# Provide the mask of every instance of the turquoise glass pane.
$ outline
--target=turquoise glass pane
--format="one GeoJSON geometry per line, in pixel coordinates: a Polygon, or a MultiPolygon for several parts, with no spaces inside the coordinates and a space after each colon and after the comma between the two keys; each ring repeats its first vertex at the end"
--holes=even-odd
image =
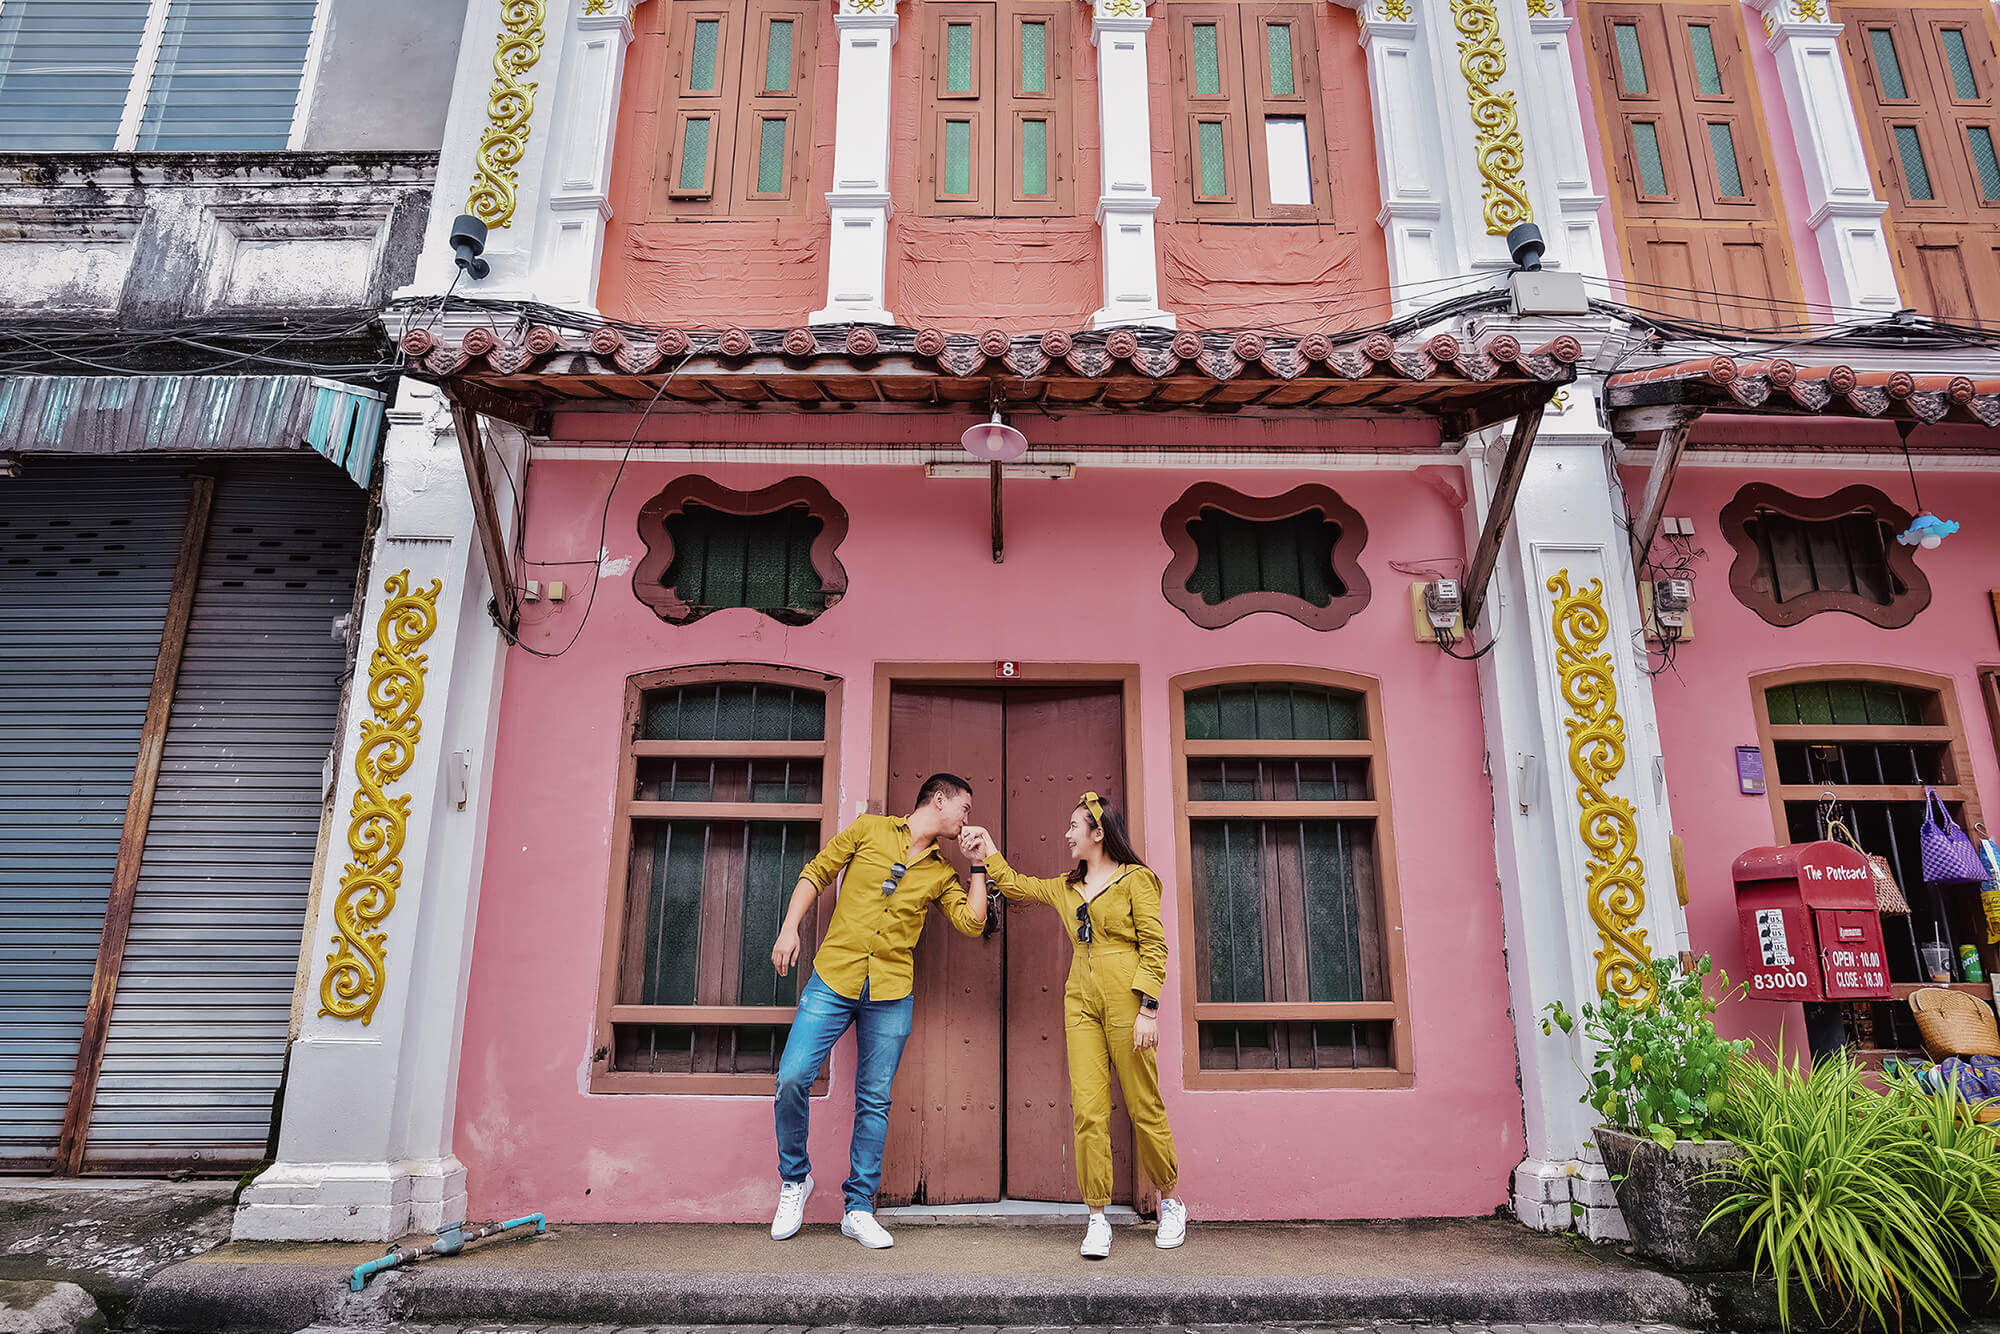
{"type": "Polygon", "coordinates": [[[972,193],[971,174],[971,125],[968,121],[955,120],[945,122],[945,149],[944,194],[962,196],[972,193]]]}
{"type": "Polygon", "coordinates": [[[1955,97],[1960,100],[1975,100],[1980,96],[1963,30],[1946,28],[1941,34],[1941,40],[1952,79],[1955,97]]]}
{"type": "Polygon", "coordinates": [[[1206,121],[1198,123],[1198,166],[1201,197],[1218,199],[1228,194],[1224,146],[1223,127],[1219,122],[1206,121]]]}
{"type": "Polygon", "coordinates": [[[1690,46],[1699,89],[1702,95],[1721,96],[1723,91],[1711,28],[1705,25],[1694,25],[1689,28],[1690,46]]]}
{"type": "Polygon", "coordinates": [[[946,80],[945,91],[951,93],[969,93],[973,91],[972,78],[973,30],[970,24],[948,24],[946,46],[946,80]]]}
{"type": "Polygon", "coordinates": [[[1909,97],[1891,29],[1869,29],[1869,35],[1872,53],[1882,96],[1890,100],[1903,100],[1909,97]]]}
{"type": "Polygon", "coordinates": [[[1990,128],[1983,126],[1973,126],[1968,131],[1973,159],[1980,179],[1982,198],[1988,203],[2000,203],[2000,159],[1996,159],[1994,138],[1990,128]]]}
{"type": "Polygon", "coordinates": [[[1646,96],[1649,88],[1643,54],[1636,25],[1618,24],[1613,28],[1623,93],[1633,96],[1646,96]]]}
{"type": "Polygon", "coordinates": [[[785,165],[786,121],[781,118],[767,118],[762,120],[758,164],[757,191],[762,194],[774,194],[783,192],[786,179],[785,165]]]}
{"type": "Polygon", "coordinates": [[[711,126],[711,122],[706,118],[692,118],[685,122],[677,187],[683,190],[699,190],[705,182],[711,126]]]}
{"type": "Polygon", "coordinates": [[[717,74],[719,35],[719,22],[714,20],[697,20],[695,28],[690,78],[690,92],[712,92],[718,89],[717,74]]]}
{"type": "Polygon", "coordinates": [[[1048,169],[1047,122],[1043,120],[1028,120],[1021,123],[1020,191],[1023,195],[1040,196],[1048,194],[1048,169]]]}
{"type": "Polygon", "coordinates": [[[1912,200],[1929,201],[1935,198],[1934,191],[1918,131],[1915,126],[1901,125],[1893,127],[1908,195],[1912,200]]]}
{"type": "Polygon", "coordinates": [[[1731,127],[1727,122],[1712,122],[1707,126],[1716,170],[1719,195],[1726,198],[1740,198],[1744,196],[1741,174],[1731,127]]]}
{"type": "Polygon", "coordinates": [[[770,24],[767,48],[767,64],[764,87],[767,92],[790,92],[793,56],[794,22],[790,20],[775,20],[770,24]]]}
{"type": "Polygon", "coordinates": [[[1295,89],[1291,27],[1283,24],[1266,24],[1265,28],[1271,95],[1278,96],[1292,96],[1295,89]]]}
{"type": "Polygon", "coordinates": [[[1212,96],[1221,94],[1220,79],[1219,38],[1216,24],[1196,24],[1193,29],[1194,82],[1196,95],[1212,96]]]}
{"type": "Polygon", "coordinates": [[[1019,87],[1023,93],[1039,94],[1047,92],[1047,24],[1039,22],[1021,24],[1019,30],[1019,87]]]}
{"type": "Polygon", "coordinates": [[[1650,122],[1633,122],[1632,131],[1642,195],[1650,197],[1662,197],[1668,193],[1656,124],[1650,122]]]}

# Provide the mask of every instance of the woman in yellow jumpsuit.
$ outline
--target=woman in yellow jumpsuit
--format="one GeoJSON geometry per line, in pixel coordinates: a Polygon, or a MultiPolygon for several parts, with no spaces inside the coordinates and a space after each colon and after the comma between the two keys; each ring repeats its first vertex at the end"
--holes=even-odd
{"type": "Polygon", "coordinates": [[[1162,882],[1133,853],[1122,813],[1093,792],[1085,794],[1072,816],[1066,838],[1077,869],[1060,879],[1021,876],[1008,865],[987,830],[969,826],[961,836],[963,850],[1008,899],[1046,903],[1060,914],[1073,945],[1064,1009],[1079,1184],[1090,1215],[1081,1254],[1094,1260],[1108,1257],[1112,1233],[1104,1211],[1113,1196],[1113,1163],[1110,1139],[1111,1073],[1115,1069],[1134,1130],[1139,1164],[1161,1193],[1156,1247],[1177,1248],[1185,1238],[1187,1211],[1177,1194],[1178,1167],[1157,1073],[1158,1007],[1168,955],[1161,919],[1162,882]]]}

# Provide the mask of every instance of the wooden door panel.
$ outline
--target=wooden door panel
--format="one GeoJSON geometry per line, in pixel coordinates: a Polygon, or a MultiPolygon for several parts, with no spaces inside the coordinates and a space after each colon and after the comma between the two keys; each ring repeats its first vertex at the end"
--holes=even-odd
{"type": "MultiPolygon", "coordinates": [[[[1062,998],[1072,952],[1066,923],[1042,905],[1009,905],[1007,924],[1006,1185],[1010,1198],[1080,1202],[1076,1173],[1062,998]]],[[[1011,862],[1026,873],[1053,877],[1071,869],[1063,834],[1080,794],[1091,789],[1122,804],[1124,743],[1122,700],[1118,686],[1050,689],[1022,688],[1008,691],[1006,710],[1006,851],[1011,862]]],[[[1113,1145],[1116,1198],[1127,1199],[1133,1195],[1132,1134],[1114,1084],[1113,1145]]]]}
{"type": "Polygon", "coordinates": [[[1782,242],[1773,238],[1766,228],[1741,227],[1710,231],[1707,238],[1715,300],[1722,323],[1749,328],[1766,327],[1786,319],[1777,304],[1791,299],[1782,242]]]}
{"type": "Polygon", "coordinates": [[[1627,229],[1627,266],[1634,284],[1626,298],[1630,305],[1644,310],[1682,318],[1708,320],[1715,318],[1716,307],[1702,295],[1713,291],[1705,236],[1700,229],[1635,225],[1627,229]]]}
{"type": "MultiPolygon", "coordinates": [[[[978,940],[961,935],[937,912],[927,922],[916,954],[914,1025],[895,1084],[880,1198],[882,1205],[982,1202],[1001,1198],[1001,1141],[1003,948],[1001,938],[978,940]]],[[[973,820],[1002,825],[1002,698],[992,689],[898,685],[890,694],[888,810],[907,813],[925,776],[941,770],[959,774],[974,785],[973,820]]],[[[954,841],[946,851],[964,879],[967,866],[954,841]]]]}

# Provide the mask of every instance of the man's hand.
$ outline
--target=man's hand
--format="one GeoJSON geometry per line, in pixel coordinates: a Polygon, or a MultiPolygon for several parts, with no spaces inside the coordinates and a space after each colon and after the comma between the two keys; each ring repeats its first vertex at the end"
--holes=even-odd
{"type": "Polygon", "coordinates": [[[792,966],[797,961],[800,951],[800,940],[796,928],[786,927],[778,935],[772,954],[772,960],[777,972],[781,976],[788,976],[792,966]]]}
{"type": "Polygon", "coordinates": [[[986,828],[978,826],[967,825],[962,827],[959,837],[960,849],[963,855],[976,862],[998,851],[997,846],[986,828]]]}
{"type": "Polygon", "coordinates": [[[1153,1012],[1142,1010],[1135,1020],[1133,1028],[1133,1050],[1144,1051],[1158,1048],[1158,1024],[1157,1015],[1153,1012]]]}

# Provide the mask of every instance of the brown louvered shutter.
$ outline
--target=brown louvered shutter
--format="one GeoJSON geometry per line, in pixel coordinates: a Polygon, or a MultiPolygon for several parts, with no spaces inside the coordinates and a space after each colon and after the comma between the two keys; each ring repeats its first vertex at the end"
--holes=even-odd
{"type": "Polygon", "coordinates": [[[1250,220],[1253,191],[1248,175],[1248,112],[1243,85],[1242,28],[1238,7],[1231,5],[1171,4],[1170,50],[1176,112],[1177,192],[1184,215],[1196,221],[1250,220]]]}
{"type": "Polygon", "coordinates": [[[675,4],[668,20],[670,72],[659,122],[660,147],[654,187],[654,213],[691,215],[725,215],[729,212],[738,112],[743,25],[739,9],[728,3],[688,3],[675,4]]]}
{"type": "Polygon", "coordinates": [[[1624,213],[1642,218],[1690,218],[1699,216],[1688,144],[1668,41],[1664,11],[1656,5],[1592,5],[1590,38],[1598,69],[1598,90],[1604,95],[1613,133],[1609,146],[1624,213]]]}
{"type": "Polygon", "coordinates": [[[1842,39],[1861,92],[1867,141],[1889,209],[1889,234],[1906,298],[1920,311],[1943,319],[1972,320],[2000,300],[2000,264],[1994,252],[2000,233],[2000,126],[1995,114],[1995,26],[1988,8],[1914,9],[1874,6],[1839,6],[1834,16],[1847,26],[1842,39]]]}
{"type": "Polygon", "coordinates": [[[1252,193],[1251,215],[1259,220],[1308,222],[1333,220],[1331,193],[1326,174],[1327,151],[1315,35],[1316,6],[1291,3],[1245,5],[1241,11],[1245,142],[1252,193]]]}
{"type": "Polygon", "coordinates": [[[1072,6],[1067,0],[1019,0],[1001,5],[995,93],[1001,110],[995,121],[996,211],[1003,216],[1067,215],[1075,211],[1069,66],[1072,6]]]}
{"type": "Polygon", "coordinates": [[[1707,5],[1669,5],[1665,13],[1701,217],[1721,221],[1766,221],[1775,216],[1773,190],[1750,94],[1750,69],[1743,47],[1741,25],[1726,7],[1707,5]]]}
{"type": "Polygon", "coordinates": [[[940,3],[924,5],[924,151],[920,168],[923,212],[935,215],[994,216],[995,187],[995,5],[991,3],[940,3]]]}
{"type": "Polygon", "coordinates": [[[736,142],[733,194],[736,214],[790,214],[801,209],[810,172],[812,146],[810,130],[820,6],[808,0],[751,0],[741,49],[743,63],[740,80],[742,111],[736,142]]]}

